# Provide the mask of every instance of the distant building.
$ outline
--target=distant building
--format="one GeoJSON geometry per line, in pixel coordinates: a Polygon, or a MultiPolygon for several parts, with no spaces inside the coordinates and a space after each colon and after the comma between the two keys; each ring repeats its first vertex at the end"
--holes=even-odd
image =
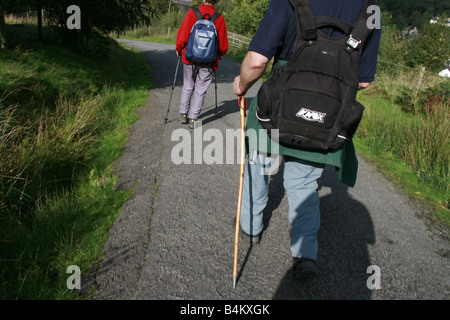
{"type": "Polygon", "coordinates": [[[172,0],[172,2],[178,4],[186,6],[191,6],[192,4],[192,0],[172,0]]]}
{"type": "Polygon", "coordinates": [[[438,75],[442,77],[450,77],[450,72],[449,68],[445,68],[447,69],[442,69],[444,70],[440,71],[438,75]]]}
{"type": "Polygon", "coordinates": [[[402,31],[402,38],[405,39],[408,37],[411,38],[416,36],[420,33],[419,32],[416,26],[415,28],[411,29],[407,29],[402,31]]]}
{"type": "MultiPolygon", "coordinates": [[[[436,24],[441,22],[441,21],[440,17],[434,17],[430,20],[430,24],[436,24]]],[[[443,19],[443,20],[442,24],[447,26],[450,27],[450,18],[447,18],[443,19]]]]}

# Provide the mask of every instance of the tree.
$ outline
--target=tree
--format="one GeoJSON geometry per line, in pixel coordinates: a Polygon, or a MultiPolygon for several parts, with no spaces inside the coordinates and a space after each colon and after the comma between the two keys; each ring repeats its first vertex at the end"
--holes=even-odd
{"type": "Polygon", "coordinates": [[[42,14],[42,2],[39,0],[36,1],[36,6],[38,25],[38,38],[39,42],[41,42],[43,41],[42,24],[43,21],[41,20],[43,19],[42,14]]]}
{"type": "Polygon", "coordinates": [[[419,27],[429,21],[432,17],[440,15],[447,17],[450,13],[450,2],[447,0],[421,0],[409,1],[406,6],[405,0],[379,0],[382,10],[386,10],[392,13],[394,23],[396,24],[398,28],[402,29],[409,26],[414,27],[419,27]]]}
{"type": "Polygon", "coordinates": [[[6,44],[6,25],[5,21],[4,16],[8,11],[10,12],[17,8],[18,4],[19,6],[19,1],[17,0],[2,0],[0,3],[0,49],[4,48],[6,44]]]}
{"type": "Polygon", "coordinates": [[[266,11],[269,4],[270,0],[244,0],[240,1],[233,1],[233,10],[230,12],[222,12],[227,24],[227,28],[231,31],[245,35],[252,35],[255,33],[258,26],[266,11]]]}
{"type": "Polygon", "coordinates": [[[450,28],[443,24],[430,24],[428,23],[423,26],[419,33],[419,35],[409,40],[406,61],[409,66],[414,67],[424,66],[429,70],[433,72],[438,72],[445,67],[445,63],[449,57],[450,51],[450,42],[447,40],[450,39],[450,28]]]}
{"type": "Polygon", "coordinates": [[[76,1],[70,0],[47,0],[45,7],[48,14],[48,19],[51,24],[55,26],[65,26],[68,15],[66,11],[69,6],[75,4],[81,9],[81,25],[82,23],[81,33],[86,34],[97,32],[105,34],[112,32],[123,32],[127,28],[139,26],[143,24],[149,24],[152,16],[155,12],[151,0],[99,0],[95,1],[85,0],[80,0],[76,1]]]}
{"type": "Polygon", "coordinates": [[[2,3],[0,3],[0,50],[4,48],[6,43],[6,39],[5,22],[4,16],[5,14],[5,10],[2,3]]]}
{"type": "Polygon", "coordinates": [[[45,11],[47,21],[52,28],[58,35],[58,39],[67,45],[87,53],[101,53],[104,48],[103,43],[105,43],[109,33],[120,34],[128,29],[144,25],[149,25],[151,20],[156,12],[153,6],[154,1],[148,0],[98,0],[94,1],[88,0],[34,0],[42,3],[44,1],[43,7],[45,11]],[[80,10],[81,29],[69,29],[66,24],[70,15],[67,12],[67,8],[72,5],[76,5],[80,10]]]}
{"type": "Polygon", "coordinates": [[[157,14],[162,14],[167,13],[172,1],[170,0],[149,0],[151,6],[153,7],[157,14]]]}
{"type": "MultiPolygon", "coordinates": [[[[392,15],[386,11],[381,11],[383,27],[379,51],[379,59],[399,64],[405,64],[404,58],[405,52],[406,42],[402,40],[402,32],[398,28],[393,22],[392,15]]],[[[395,69],[389,68],[386,69],[390,71],[395,69]]],[[[379,65],[379,67],[383,68],[383,65],[379,65]]]]}

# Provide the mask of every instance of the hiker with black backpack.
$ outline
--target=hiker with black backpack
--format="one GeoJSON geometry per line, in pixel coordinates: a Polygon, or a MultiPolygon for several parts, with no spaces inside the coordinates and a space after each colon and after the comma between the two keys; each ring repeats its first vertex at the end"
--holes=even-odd
{"type": "Polygon", "coordinates": [[[298,279],[306,279],[315,277],[318,248],[317,236],[320,225],[319,199],[317,179],[321,177],[325,164],[337,167],[339,180],[352,188],[355,184],[358,164],[352,139],[364,108],[355,99],[358,90],[369,86],[376,74],[377,56],[381,33],[381,23],[375,29],[371,20],[379,8],[373,0],[272,0],[250,45],[241,67],[240,75],[235,78],[233,85],[234,94],[241,97],[262,75],[269,61],[274,57],[274,66],[269,80],[264,83],[249,107],[246,130],[257,130],[259,141],[248,140],[248,161],[245,168],[240,225],[241,232],[254,244],[259,243],[263,229],[263,210],[268,202],[269,192],[269,177],[265,174],[277,155],[269,154],[267,150],[278,150],[270,145],[277,144],[279,153],[284,160],[283,179],[289,205],[288,217],[291,224],[290,248],[293,259],[292,275],[298,279]]]}
{"type": "Polygon", "coordinates": [[[203,0],[203,4],[188,11],[181,25],[177,34],[176,45],[176,52],[179,58],[181,57],[183,64],[183,87],[181,97],[179,110],[181,123],[186,125],[189,121],[189,127],[193,129],[202,109],[204,102],[207,90],[219,65],[219,58],[226,54],[229,46],[228,41],[226,25],[223,16],[216,12],[214,6],[220,0],[203,0]]]}

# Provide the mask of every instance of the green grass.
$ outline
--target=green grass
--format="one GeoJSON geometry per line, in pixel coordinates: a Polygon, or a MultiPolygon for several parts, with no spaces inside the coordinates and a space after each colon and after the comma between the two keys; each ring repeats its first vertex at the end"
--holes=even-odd
{"type": "Polygon", "coordinates": [[[143,41],[157,43],[167,44],[171,44],[175,45],[178,28],[160,27],[141,27],[134,30],[131,30],[121,37],[133,40],[143,41]]]}
{"type": "Polygon", "coordinates": [[[140,41],[144,41],[149,42],[167,44],[171,44],[175,45],[175,41],[176,39],[174,35],[169,36],[169,37],[161,35],[159,36],[156,35],[152,36],[148,35],[142,36],[136,36],[131,32],[126,34],[123,38],[140,41]]]}
{"type": "MultiPolygon", "coordinates": [[[[379,87],[384,84],[374,84],[374,88],[359,95],[359,99],[366,107],[365,114],[356,134],[355,141],[357,151],[381,170],[387,178],[394,182],[411,197],[418,199],[428,204],[430,208],[428,217],[448,227],[450,223],[450,217],[449,206],[450,202],[449,189],[450,182],[449,161],[450,156],[449,109],[448,104],[439,102],[433,106],[433,111],[425,114],[404,112],[400,106],[392,102],[396,97],[387,98],[379,91],[379,87]]],[[[425,106],[430,107],[430,102],[425,106]]]]}
{"type": "Polygon", "coordinates": [[[0,299],[75,299],[80,297],[66,287],[66,281],[69,275],[65,272],[70,265],[78,265],[83,273],[102,257],[101,247],[122,205],[131,194],[133,190],[116,190],[116,177],[113,171],[114,162],[120,155],[130,127],[137,119],[136,108],[145,104],[151,84],[148,67],[143,55],[110,41],[107,57],[89,58],[55,45],[37,45],[27,49],[16,45],[0,52],[0,299]]]}

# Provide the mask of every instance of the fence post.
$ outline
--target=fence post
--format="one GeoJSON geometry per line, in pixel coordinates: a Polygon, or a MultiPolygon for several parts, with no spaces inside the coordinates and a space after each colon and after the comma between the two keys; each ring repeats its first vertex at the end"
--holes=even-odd
{"type": "Polygon", "coordinates": [[[416,86],[414,94],[414,97],[416,97],[420,88],[423,78],[425,70],[425,67],[421,67],[420,70],[419,79],[416,86]]]}
{"type": "Polygon", "coordinates": [[[422,66],[419,70],[420,70],[419,77],[418,81],[415,88],[414,95],[412,99],[412,103],[414,107],[415,114],[417,114],[420,108],[421,107],[417,105],[417,96],[422,82],[425,70],[425,67],[422,66]]]}
{"type": "Polygon", "coordinates": [[[38,36],[39,42],[42,42],[43,40],[43,34],[42,23],[43,21],[42,8],[41,4],[38,1],[37,11],[38,29],[38,36]]]}

